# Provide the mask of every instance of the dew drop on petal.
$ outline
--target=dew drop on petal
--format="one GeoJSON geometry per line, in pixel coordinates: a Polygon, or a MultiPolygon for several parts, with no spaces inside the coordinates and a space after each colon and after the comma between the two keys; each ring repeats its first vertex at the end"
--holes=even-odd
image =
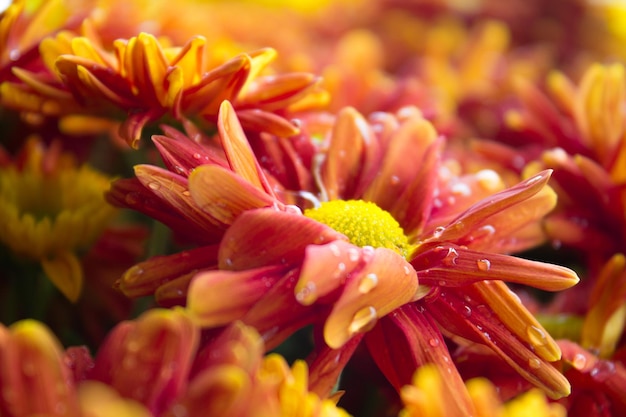
{"type": "Polygon", "coordinates": [[[454,265],[455,265],[459,256],[458,252],[453,248],[448,248],[448,252],[444,258],[443,263],[449,266],[454,265]]]}
{"type": "Polygon", "coordinates": [[[298,206],[294,205],[286,205],[285,208],[285,212],[292,214],[302,215],[302,211],[298,206]]]}
{"type": "Polygon", "coordinates": [[[391,186],[392,185],[396,185],[400,182],[400,178],[398,176],[394,175],[392,175],[390,179],[391,186]]]}
{"type": "Polygon", "coordinates": [[[187,190],[186,190],[182,192],[182,195],[186,197],[190,197],[190,192],[187,190]]]}
{"type": "Polygon", "coordinates": [[[548,342],[546,334],[542,329],[536,326],[532,325],[527,327],[526,331],[529,338],[530,343],[535,346],[545,346],[548,342]]]}
{"type": "Polygon", "coordinates": [[[329,249],[334,256],[339,257],[341,253],[339,247],[335,244],[333,243],[328,246],[329,249]]]}
{"type": "Polygon", "coordinates": [[[477,266],[479,270],[483,271],[487,271],[489,270],[491,265],[489,260],[487,259],[479,259],[481,260],[477,260],[477,266]]]}
{"type": "Polygon", "coordinates": [[[572,364],[576,369],[580,370],[584,368],[587,362],[586,356],[580,353],[578,353],[573,357],[572,362],[572,364]]]}
{"type": "Polygon", "coordinates": [[[431,347],[437,347],[440,343],[439,339],[435,338],[430,338],[428,342],[431,347]]]}
{"type": "Polygon", "coordinates": [[[463,309],[463,315],[468,318],[472,315],[472,310],[470,306],[466,305],[465,305],[463,309]]]}
{"type": "Polygon", "coordinates": [[[359,283],[358,290],[361,294],[367,294],[378,285],[379,280],[377,274],[373,273],[368,273],[360,279],[359,283]]]}
{"type": "Polygon", "coordinates": [[[410,268],[406,265],[403,267],[405,275],[409,275],[410,273],[410,268]]]}
{"type": "Polygon", "coordinates": [[[434,238],[438,238],[441,237],[441,236],[445,230],[445,227],[441,226],[440,226],[436,228],[435,228],[432,235],[433,235],[434,238]]]}
{"type": "Polygon", "coordinates": [[[308,282],[305,286],[296,293],[295,297],[298,302],[303,305],[311,305],[317,298],[317,291],[316,284],[312,282],[308,282]]]}
{"type": "Polygon", "coordinates": [[[9,53],[9,59],[13,61],[16,61],[20,59],[21,55],[21,53],[19,49],[15,48],[16,49],[12,49],[9,53]]]}
{"type": "Polygon", "coordinates": [[[528,363],[529,367],[533,369],[537,369],[541,367],[541,360],[537,358],[530,358],[528,361],[528,363]]]}
{"type": "Polygon", "coordinates": [[[470,187],[466,184],[462,182],[458,182],[451,187],[451,192],[456,195],[467,196],[471,195],[471,191],[470,187]]]}
{"type": "Polygon", "coordinates": [[[350,248],[348,251],[348,257],[351,262],[356,262],[360,259],[359,250],[355,248],[350,248]]]}
{"type": "Polygon", "coordinates": [[[193,158],[195,159],[199,159],[197,160],[201,159],[202,155],[201,157],[201,154],[196,152],[196,153],[193,154],[193,158]]]}
{"type": "Polygon", "coordinates": [[[351,322],[348,327],[348,331],[352,334],[359,332],[369,331],[375,324],[378,318],[376,309],[372,306],[368,306],[361,309],[356,312],[351,322]]]}
{"type": "Polygon", "coordinates": [[[162,187],[161,186],[159,183],[155,182],[150,182],[148,185],[149,188],[153,190],[158,190],[162,187]]]}

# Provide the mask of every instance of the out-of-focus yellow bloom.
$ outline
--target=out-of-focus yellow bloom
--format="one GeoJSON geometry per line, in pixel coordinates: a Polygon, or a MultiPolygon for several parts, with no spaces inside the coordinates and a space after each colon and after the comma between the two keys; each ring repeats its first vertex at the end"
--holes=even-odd
{"type": "Polygon", "coordinates": [[[78,167],[69,155],[61,153],[59,148],[54,146],[47,150],[37,140],[30,140],[25,145],[23,165],[17,163],[0,170],[0,242],[17,256],[39,261],[45,273],[53,283],[68,299],[75,301],[81,293],[83,275],[77,252],[86,249],[100,234],[116,211],[105,202],[103,195],[108,188],[110,179],[87,166],[78,167]]]}
{"type": "MultiPolygon", "coordinates": [[[[494,385],[485,378],[475,378],[465,383],[476,412],[475,417],[565,417],[566,413],[562,405],[548,402],[546,397],[539,389],[532,389],[508,402],[504,403],[499,399],[494,385]]],[[[443,394],[443,378],[437,367],[430,364],[422,367],[415,373],[412,384],[402,387],[401,396],[405,406],[399,417],[458,417],[450,407],[443,394]]]]}

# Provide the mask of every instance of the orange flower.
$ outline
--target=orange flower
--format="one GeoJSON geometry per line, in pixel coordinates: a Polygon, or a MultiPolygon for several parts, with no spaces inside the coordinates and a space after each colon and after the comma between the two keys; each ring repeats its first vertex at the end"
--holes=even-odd
{"type": "Polygon", "coordinates": [[[21,321],[8,328],[0,325],[0,384],[3,394],[0,398],[0,412],[7,417],[25,417],[33,414],[76,417],[84,415],[104,416],[119,415],[134,417],[181,416],[227,415],[241,417],[279,415],[287,417],[346,417],[346,412],[335,406],[335,401],[321,398],[307,390],[307,365],[299,360],[290,368],[282,357],[276,354],[263,358],[263,342],[255,330],[236,322],[202,350],[198,350],[200,332],[186,312],[180,309],[168,310],[155,309],[145,313],[135,321],[122,322],[114,328],[93,360],[85,348],[73,347],[63,353],[60,344],[43,324],[30,320],[21,321]]]}
{"type": "MultiPolygon", "coordinates": [[[[413,111],[397,118],[379,113],[370,123],[352,109],[343,110],[317,151],[300,161],[300,167],[309,165],[318,190],[287,190],[262,168],[244,134],[228,101],[221,108],[218,124],[223,157],[211,147],[177,137],[171,138],[155,137],[169,170],[145,165],[135,169],[140,184],[115,186],[110,197],[123,204],[131,194],[123,190],[133,188],[139,197],[130,200],[153,199],[158,205],[138,205],[147,211],[160,206],[173,225],[188,224],[180,229],[187,235],[197,226],[196,240],[210,244],[186,252],[149,260],[128,271],[119,284],[123,291],[136,296],[157,290],[157,297],[166,302],[181,302],[191,280],[186,303],[201,325],[215,328],[239,319],[258,328],[271,348],[303,325],[313,323],[322,327],[326,346],[318,345],[318,356],[312,367],[315,390],[325,396],[342,366],[327,367],[338,354],[344,364],[364,333],[367,344],[382,370],[398,389],[421,363],[434,361],[451,377],[446,380],[450,394],[465,391],[460,377],[456,374],[438,325],[467,340],[489,346],[524,376],[556,397],[567,394],[569,388],[563,377],[547,363],[560,359],[558,347],[499,279],[551,290],[564,289],[578,282],[575,274],[568,269],[500,254],[533,246],[542,239],[535,222],[554,206],[554,194],[545,186],[550,172],[544,172],[516,186],[493,194],[501,186],[497,174],[489,171],[450,180],[439,175],[442,142],[428,122],[413,111]],[[308,200],[322,199],[320,204],[304,211],[288,203],[308,200]],[[191,276],[201,267],[205,272],[191,276]]],[[[280,172],[276,165],[297,166],[298,152],[265,163],[280,172]]],[[[471,407],[465,395],[457,396],[454,402],[460,411],[471,407]]]]}
{"type": "Polygon", "coordinates": [[[276,75],[259,75],[275,57],[275,51],[268,48],[240,55],[212,69],[206,66],[208,50],[206,39],[200,36],[194,37],[181,47],[171,47],[166,40],[160,40],[150,34],[142,33],[135,37],[115,40],[111,52],[102,45],[93,29],[86,23],[83,27],[83,37],[66,30],[41,42],[40,52],[49,72],[35,73],[15,66],[11,69],[21,83],[6,82],[2,86],[2,99],[6,106],[34,112],[38,111],[48,116],[66,116],[70,114],[113,116],[121,110],[126,115],[119,132],[135,148],[146,124],[167,115],[179,120],[191,117],[214,122],[221,102],[226,99],[234,102],[246,127],[283,135],[291,135],[297,132],[297,127],[284,118],[290,111],[323,104],[323,95],[313,93],[319,80],[315,75],[304,73],[291,73],[276,75]]]}

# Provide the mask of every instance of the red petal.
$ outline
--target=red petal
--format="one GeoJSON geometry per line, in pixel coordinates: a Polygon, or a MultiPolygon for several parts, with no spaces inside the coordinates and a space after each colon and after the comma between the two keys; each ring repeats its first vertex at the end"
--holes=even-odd
{"type": "Polygon", "coordinates": [[[414,372],[422,365],[432,363],[438,368],[444,380],[444,385],[446,404],[451,410],[450,415],[460,416],[473,415],[473,406],[463,381],[453,364],[449,351],[436,323],[428,314],[422,311],[415,304],[407,304],[382,319],[372,331],[365,336],[365,341],[369,350],[378,366],[398,392],[403,385],[411,384],[414,372]]]}
{"type": "Polygon", "coordinates": [[[219,254],[219,269],[242,270],[269,265],[290,265],[299,264],[303,261],[307,246],[314,244],[321,244],[337,240],[348,240],[345,236],[327,226],[298,214],[267,209],[249,210],[241,214],[226,233],[222,241],[219,254]]]}
{"type": "Polygon", "coordinates": [[[462,286],[485,280],[499,280],[527,285],[549,291],[559,291],[571,287],[577,283],[579,279],[575,272],[565,267],[504,255],[474,251],[462,248],[455,245],[440,245],[424,252],[419,253],[410,263],[416,268],[421,283],[433,286],[462,286]]]}

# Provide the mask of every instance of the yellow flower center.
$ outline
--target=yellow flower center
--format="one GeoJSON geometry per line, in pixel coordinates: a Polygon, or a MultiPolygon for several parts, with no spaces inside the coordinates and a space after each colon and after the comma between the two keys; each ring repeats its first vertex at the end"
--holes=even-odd
{"type": "Polygon", "coordinates": [[[347,236],[352,244],[362,247],[368,246],[389,248],[393,250],[405,258],[409,255],[413,248],[400,225],[391,214],[379,207],[375,203],[358,200],[334,200],[322,203],[320,207],[306,210],[303,215],[326,225],[347,236]]]}

